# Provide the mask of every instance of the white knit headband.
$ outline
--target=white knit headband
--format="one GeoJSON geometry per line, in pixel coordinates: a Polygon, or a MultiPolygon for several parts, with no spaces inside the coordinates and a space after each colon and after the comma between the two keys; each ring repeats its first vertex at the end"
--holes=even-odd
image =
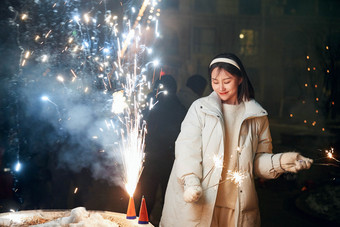
{"type": "Polygon", "coordinates": [[[240,70],[240,68],[238,64],[233,60],[228,58],[217,58],[215,59],[210,63],[209,68],[214,64],[217,63],[226,63],[230,64],[234,66],[240,70]]]}

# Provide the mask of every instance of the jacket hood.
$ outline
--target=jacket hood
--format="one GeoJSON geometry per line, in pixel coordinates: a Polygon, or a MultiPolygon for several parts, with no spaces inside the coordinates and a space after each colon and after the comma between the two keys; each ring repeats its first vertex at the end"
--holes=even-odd
{"type": "MultiPolygon", "coordinates": [[[[200,104],[202,105],[202,110],[208,114],[222,116],[222,104],[221,100],[216,92],[213,91],[210,95],[199,99],[200,104]]],[[[263,116],[268,115],[267,111],[257,102],[253,99],[252,100],[244,102],[245,106],[244,120],[245,119],[246,119],[254,117],[259,117],[263,116]]]]}

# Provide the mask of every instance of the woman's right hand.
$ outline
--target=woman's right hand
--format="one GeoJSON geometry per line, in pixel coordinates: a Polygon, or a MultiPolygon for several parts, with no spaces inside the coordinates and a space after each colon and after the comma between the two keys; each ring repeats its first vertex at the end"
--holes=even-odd
{"type": "Polygon", "coordinates": [[[196,175],[192,174],[187,176],[184,179],[184,192],[183,197],[185,201],[185,202],[190,203],[198,201],[201,196],[202,196],[203,192],[199,178],[196,175]]]}

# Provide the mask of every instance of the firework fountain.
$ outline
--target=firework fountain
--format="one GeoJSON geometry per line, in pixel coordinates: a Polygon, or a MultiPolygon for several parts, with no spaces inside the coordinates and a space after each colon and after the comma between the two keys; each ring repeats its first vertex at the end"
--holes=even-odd
{"type": "MultiPolygon", "coordinates": [[[[136,188],[143,167],[144,153],[144,139],[146,131],[146,125],[143,119],[142,111],[149,106],[146,96],[151,87],[149,70],[154,75],[158,60],[152,51],[152,47],[159,35],[158,26],[159,8],[161,0],[127,1],[101,0],[54,0],[43,1],[35,0],[33,1],[21,1],[16,5],[9,6],[9,10],[12,14],[11,22],[17,33],[17,43],[20,50],[19,72],[14,79],[21,82],[17,94],[18,99],[24,97],[26,106],[36,106],[39,101],[40,112],[39,116],[43,115],[57,130],[60,135],[76,133],[80,134],[100,145],[100,153],[107,158],[103,166],[117,165],[123,169],[123,174],[112,179],[113,173],[104,168],[100,170],[92,168],[96,177],[109,178],[114,181],[122,176],[122,183],[131,198],[136,188]]],[[[85,158],[89,153],[97,151],[85,151],[81,163],[73,164],[71,168],[93,166],[89,161],[95,154],[85,158]]],[[[36,114],[36,110],[30,114],[36,114]]]]}

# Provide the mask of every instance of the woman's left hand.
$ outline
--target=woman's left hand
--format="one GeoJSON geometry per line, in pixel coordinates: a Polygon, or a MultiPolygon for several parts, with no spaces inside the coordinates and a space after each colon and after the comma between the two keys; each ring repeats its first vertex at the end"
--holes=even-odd
{"type": "Polygon", "coordinates": [[[282,169],[286,171],[296,173],[301,170],[310,168],[313,162],[313,160],[305,157],[296,152],[286,152],[281,155],[280,164],[282,169]]]}

